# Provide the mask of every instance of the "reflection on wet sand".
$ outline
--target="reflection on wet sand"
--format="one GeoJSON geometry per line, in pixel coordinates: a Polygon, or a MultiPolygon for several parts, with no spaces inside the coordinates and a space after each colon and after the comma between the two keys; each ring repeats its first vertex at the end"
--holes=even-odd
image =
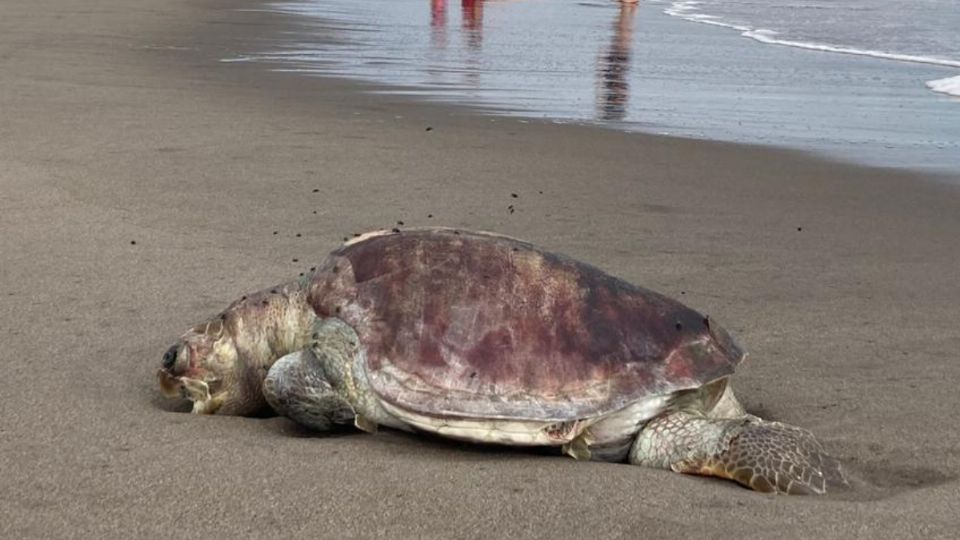
{"type": "Polygon", "coordinates": [[[441,49],[447,47],[446,20],[446,0],[431,0],[431,19],[430,23],[431,31],[431,46],[436,49],[441,49]]]}
{"type": "MultiPolygon", "coordinates": [[[[469,54],[464,58],[463,75],[463,81],[467,86],[480,87],[480,53],[482,42],[484,0],[461,0],[461,24],[460,31],[463,38],[464,48],[469,54]]],[[[447,23],[447,0],[430,0],[430,14],[431,48],[435,51],[444,51],[448,46],[447,23]]],[[[435,74],[433,69],[427,68],[431,74],[435,74]]]]}
{"type": "Polygon", "coordinates": [[[637,3],[633,2],[621,2],[618,16],[613,25],[613,38],[608,49],[599,57],[597,65],[597,77],[598,81],[596,98],[598,119],[608,121],[616,121],[623,120],[626,115],[627,105],[629,97],[629,72],[632,43],[633,21],[637,3]]]}
{"type": "Polygon", "coordinates": [[[473,49],[479,49],[482,43],[483,13],[483,4],[484,0],[462,0],[461,6],[462,14],[462,26],[466,39],[467,46],[473,49]]]}
{"type": "MultiPolygon", "coordinates": [[[[485,0],[461,0],[461,11],[462,21],[461,26],[468,48],[478,49],[482,42],[483,4],[485,0]]],[[[447,45],[446,33],[447,15],[447,0],[430,0],[432,46],[442,48],[447,45]]]]}
{"type": "MultiPolygon", "coordinates": [[[[638,5],[635,0],[618,0],[619,7],[612,25],[611,40],[596,61],[596,116],[599,121],[620,121],[625,118],[629,99],[629,71],[632,48],[633,21],[638,5]]],[[[461,51],[468,53],[461,57],[463,62],[462,77],[466,85],[479,88],[481,73],[485,0],[460,0],[460,16],[461,51]]],[[[430,15],[431,47],[435,52],[447,49],[449,42],[447,24],[448,0],[430,0],[430,15]]]]}

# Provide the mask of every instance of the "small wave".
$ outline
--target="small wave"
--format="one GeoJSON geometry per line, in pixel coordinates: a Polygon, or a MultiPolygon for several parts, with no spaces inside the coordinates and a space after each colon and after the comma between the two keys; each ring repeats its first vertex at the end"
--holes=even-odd
{"type": "Polygon", "coordinates": [[[687,0],[672,3],[670,7],[664,10],[666,14],[684,19],[689,21],[734,29],[740,31],[742,36],[750,38],[763,43],[780,45],[819,51],[872,57],[891,60],[954,67],[960,67],[960,61],[948,59],[861,49],[827,44],[789,40],[777,38],[778,32],[772,30],[751,28],[746,26],[728,23],[714,16],[694,12],[702,2],[695,0],[687,0]]]}
{"type": "Polygon", "coordinates": [[[694,22],[734,29],[743,32],[752,30],[745,26],[724,22],[717,17],[712,15],[702,14],[694,12],[702,2],[695,0],[682,1],[674,2],[667,8],[663,11],[668,15],[673,16],[694,22]]]}
{"type": "Polygon", "coordinates": [[[776,38],[777,32],[763,29],[747,30],[742,35],[764,43],[775,44],[821,51],[866,56],[899,61],[955,67],[960,67],[960,61],[915,55],[910,55],[852,48],[832,45],[786,40],[776,38]]]}
{"type": "Polygon", "coordinates": [[[948,78],[930,81],[926,83],[927,87],[934,91],[960,97],[960,75],[948,78]]]}

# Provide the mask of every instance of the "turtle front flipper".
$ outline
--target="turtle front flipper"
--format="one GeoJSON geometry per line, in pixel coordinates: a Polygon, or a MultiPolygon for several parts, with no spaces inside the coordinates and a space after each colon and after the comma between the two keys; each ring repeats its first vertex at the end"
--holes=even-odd
{"type": "Polygon", "coordinates": [[[314,430],[325,431],[337,425],[348,425],[354,422],[355,413],[346,401],[340,397],[325,377],[321,364],[310,349],[289,354],[276,361],[269,371],[264,382],[263,393],[268,403],[277,413],[288,417],[299,424],[314,430]]]}
{"type": "Polygon", "coordinates": [[[751,416],[734,419],[717,419],[690,412],[679,411],[665,414],[648,422],[638,436],[629,454],[629,463],[670,469],[676,472],[713,476],[730,479],[758,491],[791,494],[825,494],[829,486],[846,485],[839,462],[826,454],[822,446],[809,431],[777,422],[770,422],[751,416]]]}

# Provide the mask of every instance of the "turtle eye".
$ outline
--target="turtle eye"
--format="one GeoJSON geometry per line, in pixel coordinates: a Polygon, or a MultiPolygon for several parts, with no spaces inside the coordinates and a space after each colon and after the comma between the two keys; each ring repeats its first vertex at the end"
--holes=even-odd
{"type": "Polygon", "coordinates": [[[163,357],[162,363],[162,367],[167,370],[171,370],[176,362],[178,350],[178,346],[174,345],[169,348],[166,352],[163,357]]]}

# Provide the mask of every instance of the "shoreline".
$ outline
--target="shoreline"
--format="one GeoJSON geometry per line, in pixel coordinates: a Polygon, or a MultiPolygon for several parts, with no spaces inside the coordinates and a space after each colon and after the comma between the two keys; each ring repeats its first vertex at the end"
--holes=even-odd
{"type": "Polygon", "coordinates": [[[779,30],[765,28],[732,22],[724,18],[696,11],[697,2],[673,1],[671,5],[663,11],[669,15],[691,22],[721,27],[740,32],[740,36],[766,44],[792,47],[816,51],[820,51],[883,59],[904,62],[925,64],[948,67],[960,67],[960,61],[936,56],[867,49],[853,46],[815,41],[802,41],[794,39],[784,39],[775,37],[782,34],[779,30]]]}
{"type": "Polygon", "coordinates": [[[618,11],[578,6],[556,11],[553,21],[563,33],[574,32],[570,18],[577,9],[588,15],[571,50],[558,45],[557,53],[534,54],[511,69],[510,47],[525,47],[550,36],[535,32],[525,41],[515,36],[520,30],[535,27],[541,10],[517,4],[490,6],[484,12],[494,21],[475,37],[451,24],[457,13],[427,19],[414,2],[373,4],[357,15],[347,15],[349,2],[334,2],[324,8],[278,7],[273,12],[289,16],[285,31],[278,31],[272,43],[248,48],[228,61],[268,62],[272,69],[294,72],[303,76],[346,77],[374,85],[390,85],[388,92],[468,108],[504,118],[538,119],[572,125],[588,125],[623,131],[752,144],[773,148],[795,149],[858,164],[912,168],[925,174],[960,175],[960,161],[952,150],[960,139],[960,111],[944,96],[927,89],[923,83],[950,73],[947,68],[765,45],[712,25],[695,24],[662,12],[659,5],[643,4],[637,12],[619,13],[614,31],[606,26],[618,11]],[[617,66],[594,57],[592,50],[612,38],[606,32],[616,33],[617,66]],[[552,66],[567,54],[570,72],[564,75],[538,68],[538,60],[552,66]],[[596,84],[608,84],[617,72],[617,93],[602,95],[596,84]],[[550,84],[564,87],[540,100],[537,88],[550,84]],[[367,20],[399,17],[396,29],[367,20]],[[529,75],[512,75],[514,69],[530,71],[529,75]],[[336,32],[336,40],[324,36],[336,32]]]}
{"type": "Polygon", "coordinates": [[[5,121],[0,124],[0,324],[5,340],[0,397],[0,470],[4,470],[0,535],[18,537],[96,536],[106,538],[182,533],[213,536],[287,535],[451,538],[573,536],[756,536],[774,528],[781,537],[949,537],[960,523],[953,509],[960,470],[960,434],[936,427],[957,409],[960,286],[953,277],[960,248],[960,191],[943,177],[839,163],[794,151],[485,117],[459,108],[364,92],[361,84],[337,79],[312,79],[216,61],[252,43],[265,42],[285,22],[271,14],[235,11],[234,1],[95,0],[70,10],[52,1],[13,0],[0,23],[0,107],[5,121]],[[808,428],[849,468],[855,489],[821,498],[764,497],[726,483],[629,466],[579,462],[508,449],[470,447],[396,433],[311,435],[280,418],[194,417],[160,398],[153,373],[165,349],[182,331],[247,293],[294,277],[353,232],[392,226],[401,219],[408,226],[439,225],[499,231],[575,257],[714,316],[752,354],[733,379],[739,397],[752,413],[808,428]]]}

